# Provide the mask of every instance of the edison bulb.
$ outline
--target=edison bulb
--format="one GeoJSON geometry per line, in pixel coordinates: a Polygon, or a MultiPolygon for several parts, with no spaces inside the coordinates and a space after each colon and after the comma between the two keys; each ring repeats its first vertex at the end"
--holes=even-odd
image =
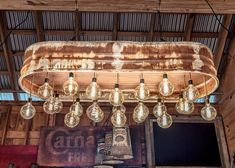
{"type": "Polygon", "coordinates": [[[39,87],[38,92],[39,95],[43,98],[49,98],[51,95],[53,90],[51,86],[49,84],[49,79],[47,78],[45,78],[45,81],[43,85],[39,87]]]}
{"type": "Polygon", "coordinates": [[[64,120],[65,125],[71,128],[72,128],[78,125],[80,121],[80,118],[74,115],[75,114],[70,112],[66,114],[64,120]]]}
{"type": "Polygon", "coordinates": [[[112,111],[113,112],[117,111],[118,110],[119,110],[124,113],[125,113],[126,109],[126,107],[122,104],[119,106],[113,106],[112,111]]]}
{"type": "Polygon", "coordinates": [[[93,102],[93,104],[87,108],[86,115],[87,113],[88,118],[95,122],[100,122],[102,121],[104,117],[104,113],[97,103],[98,102],[93,102]]]}
{"type": "Polygon", "coordinates": [[[72,73],[69,74],[69,78],[65,83],[64,81],[63,87],[64,93],[67,95],[75,95],[77,92],[79,88],[78,84],[77,83],[74,79],[74,74],[72,73]]]}
{"type": "Polygon", "coordinates": [[[92,100],[97,100],[101,95],[101,89],[99,85],[98,85],[96,81],[98,80],[94,77],[93,79],[92,77],[92,81],[91,83],[86,89],[86,94],[87,98],[88,98],[92,100]]]}
{"type": "Polygon", "coordinates": [[[80,117],[83,113],[83,107],[81,106],[79,98],[78,98],[75,103],[73,103],[70,107],[70,112],[74,114],[76,116],[80,117]]]}
{"type": "Polygon", "coordinates": [[[143,104],[143,102],[139,102],[137,106],[135,108],[133,114],[133,119],[136,123],[140,123],[144,122],[147,117],[148,117],[149,111],[148,107],[143,104]]]}
{"type": "Polygon", "coordinates": [[[109,98],[110,103],[114,106],[120,106],[124,101],[124,97],[122,92],[119,88],[119,84],[115,84],[115,86],[114,91],[110,93],[109,98]]]}
{"type": "Polygon", "coordinates": [[[124,127],[126,123],[127,119],[125,115],[125,113],[121,112],[123,111],[118,110],[114,112],[111,117],[111,121],[114,127],[124,127]]]}
{"type": "Polygon", "coordinates": [[[201,114],[202,118],[208,121],[211,121],[215,119],[217,115],[217,113],[216,109],[212,106],[211,105],[209,102],[206,102],[205,106],[201,109],[201,114]]]}
{"type": "Polygon", "coordinates": [[[161,99],[158,99],[158,101],[156,105],[155,105],[153,109],[153,113],[156,118],[160,117],[165,113],[167,112],[167,109],[164,103],[162,103],[161,99]]]}
{"type": "Polygon", "coordinates": [[[22,118],[27,119],[31,119],[35,116],[36,110],[34,106],[32,104],[32,100],[33,99],[29,98],[27,103],[23,106],[21,108],[20,113],[22,117],[22,118]]]}
{"type": "Polygon", "coordinates": [[[191,80],[190,79],[188,83],[190,84],[188,86],[183,93],[184,100],[185,99],[187,99],[189,101],[194,101],[198,98],[199,94],[198,90],[195,86],[194,88],[193,81],[191,80]]]}
{"type": "Polygon", "coordinates": [[[52,96],[44,102],[43,107],[44,111],[49,114],[52,114],[61,112],[61,111],[63,107],[63,103],[59,100],[59,96],[60,95],[56,94],[52,96]]]}
{"type": "Polygon", "coordinates": [[[172,124],[173,121],[172,120],[171,114],[170,116],[168,113],[163,113],[163,115],[161,117],[157,118],[157,122],[160,127],[163,128],[169,128],[172,124]]]}
{"type": "Polygon", "coordinates": [[[142,101],[146,100],[149,96],[149,90],[146,86],[144,82],[144,79],[140,79],[140,84],[139,85],[135,90],[135,96],[138,100],[142,101]]]}
{"type": "Polygon", "coordinates": [[[174,85],[170,82],[167,76],[167,74],[163,74],[163,80],[160,82],[159,87],[159,91],[161,95],[165,96],[169,96],[173,93],[174,89],[174,85]]]}
{"type": "Polygon", "coordinates": [[[185,100],[182,95],[180,95],[179,100],[176,104],[176,111],[181,114],[191,114],[194,110],[194,103],[190,101],[189,102],[186,98],[185,100]]]}

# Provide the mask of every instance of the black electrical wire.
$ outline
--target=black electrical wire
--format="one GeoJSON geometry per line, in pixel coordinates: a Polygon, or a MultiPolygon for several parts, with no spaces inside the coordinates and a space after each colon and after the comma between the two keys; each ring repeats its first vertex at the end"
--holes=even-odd
{"type": "Polygon", "coordinates": [[[161,4],[161,0],[159,0],[158,3],[159,9],[157,10],[158,18],[158,30],[160,43],[162,41],[167,41],[162,38],[162,24],[161,11],[160,13],[161,8],[160,10],[161,4]]]}
{"type": "Polygon", "coordinates": [[[0,48],[5,44],[7,40],[11,33],[25,22],[26,22],[27,18],[28,19],[30,12],[31,11],[28,11],[26,17],[18,24],[14,27],[13,27],[11,31],[9,31],[7,35],[6,35],[4,39],[0,44],[0,48]]]}
{"type": "Polygon", "coordinates": [[[234,33],[229,30],[220,20],[218,17],[218,16],[215,12],[213,8],[209,2],[210,1],[206,0],[205,1],[211,10],[216,19],[221,26],[222,27],[229,33],[233,35],[234,37],[234,33]]]}
{"type": "MultiPolygon", "coordinates": [[[[228,46],[230,46],[232,39],[234,36],[234,32],[229,30],[223,23],[221,23],[220,19],[219,19],[217,14],[215,12],[212,6],[209,2],[210,1],[206,0],[205,1],[211,10],[216,19],[223,29],[224,29],[228,32],[228,36],[230,33],[231,37],[228,41],[228,46]]],[[[223,64],[225,64],[222,68],[221,72],[223,72],[225,70],[227,63],[227,56],[225,59],[225,63],[223,64]]],[[[220,64],[219,67],[221,66],[220,64]]],[[[221,75],[220,78],[222,77],[221,75]]],[[[221,65],[221,62],[220,63],[221,65]]]]}

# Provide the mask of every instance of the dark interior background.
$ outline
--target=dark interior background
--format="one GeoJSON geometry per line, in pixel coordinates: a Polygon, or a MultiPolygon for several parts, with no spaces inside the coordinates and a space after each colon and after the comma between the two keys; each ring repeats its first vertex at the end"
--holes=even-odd
{"type": "Polygon", "coordinates": [[[153,123],[155,158],[155,165],[158,166],[221,166],[221,162],[219,152],[215,128],[213,123],[174,123],[171,127],[167,129],[163,129],[158,126],[156,122],[153,123]]]}

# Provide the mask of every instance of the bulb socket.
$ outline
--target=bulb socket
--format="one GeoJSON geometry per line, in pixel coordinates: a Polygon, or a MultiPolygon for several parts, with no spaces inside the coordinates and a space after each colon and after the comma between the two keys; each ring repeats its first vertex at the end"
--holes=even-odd
{"type": "Polygon", "coordinates": [[[57,93],[55,93],[55,97],[58,98],[59,96],[59,94],[57,93]]]}
{"type": "Polygon", "coordinates": [[[162,101],[161,98],[158,98],[157,101],[160,102],[162,101]]]}
{"type": "Polygon", "coordinates": [[[74,73],[70,72],[69,74],[70,75],[68,76],[73,78],[74,77],[74,73]]]}
{"type": "Polygon", "coordinates": [[[76,98],[76,102],[80,102],[80,98],[76,98]]]}
{"type": "Polygon", "coordinates": [[[207,96],[205,99],[205,104],[209,104],[210,102],[209,103],[209,98],[207,96]]]}
{"type": "Polygon", "coordinates": [[[97,82],[97,78],[95,77],[93,77],[92,80],[92,82],[97,82]]]}
{"type": "Polygon", "coordinates": [[[183,98],[183,94],[181,92],[179,95],[179,98],[183,98]]]}
{"type": "Polygon", "coordinates": [[[141,78],[140,81],[140,83],[144,83],[145,82],[143,78],[141,78]]]}
{"type": "Polygon", "coordinates": [[[168,78],[167,74],[165,72],[163,75],[163,78],[168,78]]]}
{"type": "Polygon", "coordinates": [[[117,88],[119,88],[119,84],[117,82],[114,87],[117,88]]]}
{"type": "Polygon", "coordinates": [[[97,104],[98,100],[93,100],[93,104],[94,103],[96,102],[97,104]]]}
{"type": "Polygon", "coordinates": [[[192,85],[193,84],[193,80],[190,79],[188,82],[189,85],[192,85]]]}
{"type": "Polygon", "coordinates": [[[28,102],[32,102],[32,98],[30,96],[28,99],[28,102]]]}
{"type": "Polygon", "coordinates": [[[45,78],[44,82],[47,83],[49,82],[49,79],[47,78],[45,78]]]}

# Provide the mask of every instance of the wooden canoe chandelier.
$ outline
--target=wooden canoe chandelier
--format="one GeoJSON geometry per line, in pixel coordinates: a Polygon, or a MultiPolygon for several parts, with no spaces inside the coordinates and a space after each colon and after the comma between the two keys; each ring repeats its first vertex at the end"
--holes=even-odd
{"type": "MultiPolygon", "coordinates": [[[[168,128],[172,122],[171,116],[167,112],[164,102],[168,101],[172,102],[176,102],[176,110],[182,114],[191,114],[194,109],[194,101],[198,98],[206,97],[206,105],[202,110],[202,117],[207,120],[211,120],[215,118],[216,114],[216,110],[209,104],[207,96],[216,90],[219,82],[216,76],[217,72],[213,60],[213,55],[208,47],[199,43],[189,42],[132,42],[118,41],[114,42],[110,41],[98,42],[64,42],[54,41],[52,42],[42,42],[31,45],[25,52],[24,61],[19,82],[22,89],[27,93],[46,100],[44,104],[44,108],[45,112],[52,114],[60,112],[63,106],[62,101],[73,101],[70,111],[65,117],[65,121],[66,125],[73,127],[78,124],[83,111],[79,101],[93,101],[93,104],[88,108],[86,112],[89,118],[95,122],[100,122],[104,117],[104,113],[97,103],[101,101],[110,102],[113,106],[113,114],[111,120],[114,126],[119,127],[124,126],[126,122],[124,102],[139,102],[133,113],[133,119],[138,123],[144,122],[149,113],[148,107],[143,104],[147,102],[157,103],[152,113],[158,118],[159,127],[168,128]]],[[[27,104],[22,107],[21,114],[24,118],[29,119],[34,116],[35,110],[30,99],[27,104]]]]}

